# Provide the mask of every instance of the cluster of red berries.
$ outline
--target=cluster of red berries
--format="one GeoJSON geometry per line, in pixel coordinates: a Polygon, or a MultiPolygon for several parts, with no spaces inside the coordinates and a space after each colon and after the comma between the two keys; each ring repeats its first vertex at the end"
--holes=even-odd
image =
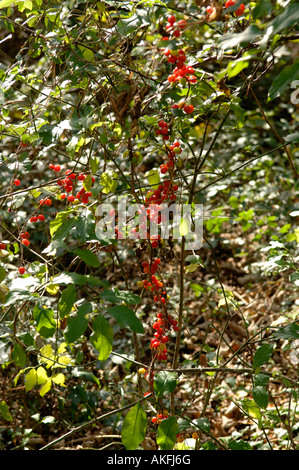
{"type": "Polygon", "coordinates": [[[29,233],[26,231],[20,234],[21,239],[21,243],[26,246],[28,247],[30,244],[29,237],[29,233]]]}
{"type": "Polygon", "coordinates": [[[156,320],[153,322],[152,326],[155,331],[154,336],[151,340],[150,344],[150,348],[156,352],[156,359],[159,361],[167,361],[167,350],[166,345],[169,341],[169,337],[168,334],[172,328],[174,332],[180,330],[177,324],[177,320],[173,319],[172,315],[164,315],[161,311],[157,315],[156,320]]]}
{"type": "MultiPolygon", "coordinates": [[[[209,17],[214,17],[212,16],[216,15],[216,11],[215,7],[211,6],[206,7],[207,15],[208,13],[209,17]]],[[[239,8],[234,11],[236,12],[234,12],[236,16],[242,16],[245,10],[245,5],[243,4],[241,4],[239,8]]],[[[231,7],[235,5],[236,1],[237,0],[227,0],[225,3],[225,9],[231,7]]],[[[209,22],[209,19],[208,20],[209,22]]]]}
{"type": "Polygon", "coordinates": [[[181,30],[185,28],[187,25],[187,24],[186,20],[182,19],[178,21],[176,21],[176,17],[174,15],[170,15],[168,18],[168,21],[166,26],[166,30],[169,35],[174,37],[176,38],[180,37],[181,33],[181,30]]]}
{"type": "Polygon", "coordinates": [[[168,410],[163,410],[162,413],[158,413],[157,415],[152,417],[151,419],[152,423],[159,425],[162,421],[164,419],[168,417],[169,415],[168,410]]]}
{"type": "MultiPolygon", "coordinates": [[[[185,63],[187,59],[184,51],[182,48],[178,49],[170,49],[166,47],[163,52],[168,62],[175,65],[176,67],[168,77],[167,79],[170,83],[181,82],[183,85],[187,83],[193,84],[197,82],[197,78],[194,74],[194,70],[192,66],[188,65],[185,63]]],[[[169,34],[169,37],[163,37],[162,40],[167,40],[172,39],[172,35],[175,38],[179,38],[181,35],[181,31],[187,26],[187,22],[183,19],[176,21],[176,17],[174,15],[170,15],[167,22],[166,29],[169,34]]]]}
{"type": "MultiPolygon", "coordinates": [[[[236,16],[242,16],[244,12],[245,8],[245,5],[243,4],[241,4],[239,8],[234,12],[236,16]]],[[[236,0],[227,0],[225,4],[225,8],[228,8],[236,4],[236,0]]]]}
{"type": "Polygon", "coordinates": [[[183,102],[184,103],[175,104],[170,107],[173,109],[181,109],[187,114],[192,114],[194,110],[194,106],[191,104],[187,104],[183,102]]]}
{"type": "MultiPolygon", "coordinates": [[[[85,173],[77,175],[70,170],[66,170],[65,175],[66,173],[66,178],[62,179],[57,182],[58,185],[66,191],[60,195],[60,199],[63,200],[67,198],[68,201],[72,203],[76,200],[81,200],[82,204],[86,204],[89,202],[89,198],[93,195],[90,191],[87,191],[83,186],[74,196],[75,188],[75,184],[77,180],[83,182],[86,177],[85,173]]],[[[93,176],[91,179],[91,185],[95,184],[95,179],[93,176]]]]}
{"type": "Polygon", "coordinates": [[[169,140],[169,132],[168,123],[162,120],[159,120],[158,123],[158,127],[156,131],[156,135],[162,135],[163,139],[165,140],[169,140]]]}

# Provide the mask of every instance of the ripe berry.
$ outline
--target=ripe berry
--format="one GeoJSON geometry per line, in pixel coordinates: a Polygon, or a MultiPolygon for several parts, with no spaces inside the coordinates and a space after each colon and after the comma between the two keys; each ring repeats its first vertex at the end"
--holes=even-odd
{"type": "Polygon", "coordinates": [[[19,272],[22,276],[25,272],[25,268],[24,267],[20,267],[19,270],[19,272]]]}
{"type": "Polygon", "coordinates": [[[30,222],[37,222],[38,218],[37,216],[33,216],[30,218],[30,222]]]}
{"type": "Polygon", "coordinates": [[[160,168],[161,173],[163,174],[167,173],[168,169],[166,165],[161,165],[160,168]]]}
{"type": "Polygon", "coordinates": [[[190,104],[185,106],[184,107],[183,109],[186,114],[191,114],[194,110],[194,106],[190,104]]]}
{"type": "Polygon", "coordinates": [[[175,23],[176,19],[174,15],[170,15],[168,18],[168,22],[171,26],[172,25],[175,23]]]}
{"type": "Polygon", "coordinates": [[[46,199],[44,202],[45,205],[50,206],[52,204],[52,200],[50,199],[46,199]]]}
{"type": "Polygon", "coordinates": [[[54,165],[54,170],[55,172],[59,172],[61,169],[60,165],[56,165],[55,167],[54,165]]]}
{"type": "Polygon", "coordinates": [[[26,246],[27,248],[30,244],[30,243],[28,239],[26,238],[22,240],[22,244],[26,246]]]}
{"type": "Polygon", "coordinates": [[[6,247],[5,243],[0,243],[0,250],[2,250],[6,249],[6,247]]]}
{"type": "Polygon", "coordinates": [[[67,196],[69,197],[67,198],[69,202],[74,202],[75,198],[73,195],[69,195],[71,196],[67,196]]]}
{"type": "Polygon", "coordinates": [[[19,186],[21,182],[20,181],[19,179],[15,179],[14,184],[17,186],[19,186]]]}
{"type": "Polygon", "coordinates": [[[45,216],[43,214],[39,214],[41,215],[38,215],[38,220],[43,221],[45,220],[45,216]]]}

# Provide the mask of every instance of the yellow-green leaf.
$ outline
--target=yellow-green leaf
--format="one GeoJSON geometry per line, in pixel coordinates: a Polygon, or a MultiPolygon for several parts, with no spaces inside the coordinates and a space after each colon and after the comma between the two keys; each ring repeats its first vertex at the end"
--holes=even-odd
{"type": "Polygon", "coordinates": [[[31,369],[26,375],[24,381],[25,379],[25,389],[27,392],[33,389],[37,382],[37,373],[35,369],[31,369]]]}

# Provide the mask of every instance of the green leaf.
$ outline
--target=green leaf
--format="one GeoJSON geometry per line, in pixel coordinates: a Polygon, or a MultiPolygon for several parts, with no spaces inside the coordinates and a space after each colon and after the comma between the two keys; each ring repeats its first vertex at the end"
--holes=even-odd
{"type": "Polygon", "coordinates": [[[12,416],[10,412],[9,408],[7,404],[3,399],[0,403],[0,413],[5,420],[8,421],[12,421],[12,416]]]}
{"type": "Polygon", "coordinates": [[[107,310],[115,319],[120,326],[123,327],[128,327],[133,331],[136,333],[144,333],[144,329],[142,324],[141,322],[136,316],[133,310],[125,306],[116,306],[112,307],[109,307],[107,310]]]}
{"type": "Polygon", "coordinates": [[[140,403],[137,403],[127,414],[123,422],[121,433],[121,439],[123,444],[127,450],[135,450],[138,446],[144,439],[146,434],[147,418],[146,414],[142,407],[140,403]]]}
{"type": "Polygon", "coordinates": [[[266,387],[268,385],[269,381],[269,376],[265,374],[261,373],[259,374],[257,374],[254,378],[254,382],[255,386],[261,386],[266,387]]]}
{"type": "Polygon", "coordinates": [[[291,83],[299,78],[299,59],[292,64],[293,65],[288,65],[284,67],[280,73],[276,76],[271,85],[268,95],[268,100],[270,101],[282,95],[291,83]]]}
{"type": "Polygon", "coordinates": [[[95,254],[90,250],[86,249],[84,250],[77,248],[79,249],[75,249],[74,252],[77,256],[79,256],[82,261],[83,261],[89,266],[96,268],[100,267],[100,262],[96,254],[95,254]]]}
{"type": "Polygon", "coordinates": [[[155,189],[159,186],[160,182],[160,175],[158,170],[152,169],[146,173],[146,176],[150,185],[153,189],[155,189]]]}
{"type": "Polygon", "coordinates": [[[242,400],[242,406],[244,410],[247,414],[253,418],[260,419],[261,417],[261,413],[259,408],[255,402],[256,401],[254,401],[250,399],[246,399],[242,400]]]}
{"type": "Polygon", "coordinates": [[[92,335],[90,336],[90,340],[92,344],[99,353],[97,358],[101,361],[105,361],[109,356],[112,350],[113,340],[113,330],[106,318],[102,315],[98,315],[94,320],[92,325],[93,331],[92,335]]]}
{"type": "Polygon", "coordinates": [[[253,360],[253,367],[256,368],[262,365],[268,361],[272,355],[273,353],[273,347],[269,344],[263,344],[263,345],[259,347],[255,353],[253,360]]]}
{"type": "Polygon", "coordinates": [[[25,388],[26,392],[27,392],[34,388],[34,387],[37,383],[37,373],[35,369],[31,369],[26,375],[24,379],[25,384],[25,388]]]}
{"type": "Polygon", "coordinates": [[[39,304],[35,304],[33,311],[33,318],[36,323],[36,329],[40,334],[43,338],[48,338],[52,337],[55,333],[56,329],[56,322],[54,318],[54,313],[52,309],[46,307],[39,304]]]}
{"type": "Polygon", "coordinates": [[[92,285],[96,285],[100,284],[100,281],[94,277],[89,275],[82,275],[75,272],[70,272],[66,271],[61,274],[54,277],[51,280],[53,284],[66,285],[70,284],[81,285],[88,283],[92,285]]]}
{"type": "Polygon", "coordinates": [[[162,396],[160,395],[172,393],[175,389],[177,385],[177,374],[173,372],[161,371],[156,374],[154,380],[154,389],[157,394],[157,397],[162,396]]]}
{"type": "Polygon", "coordinates": [[[110,302],[115,303],[125,302],[128,305],[133,305],[140,304],[142,300],[139,296],[129,291],[119,291],[119,290],[115,288],[114,290],[106,290],[101,293],[100,296],[103,299],[110,302]]]}
{"type": "Polygon", "coordinates": [[[253,398],[256,404],[261,408],[266,409],[268,405],[269,397],[266,389],[265,388],[265,387],[259,385],[254,387],[253,386],[252,395],[253,393],[253,398]]]}
{"type": "Polygon", "coordinates": [[[239,45],[239,44],[244,45],[248,43],[252,42],[256,39],[261,35],[261,32],[259,28],[255,25],[250,25],[250,26],[240,33],[232,34],[227,34],[223,35],[219,41],[220,45],[220,47],[224,50],[231,49],[239,45]]]}
{"type": "Polygon", "coordinates": [[[172,450],[176,442],[178,431],[178,424],[176,418],[172,416],[172,417],[167,418],[162,421],[158,428],[156,441],[161,450],[172,450]]]}
{"type": "MultiPolygon", "coordinates": [[[[56,234],[57,238],[60,238],[62,233],[64,232],[64,224],[65,224],[67,220],[69,215],[71,214],[72,210],[65,210],[67,211],[62,211],[57,213],[56,218],[50,222],[50,232],[51,238],[58,230],[58,233],[56,234]]],[[[73,221],[74,223],[74,219],[69,219],[69,221],[73,221]]]]}
{"type": "Polygon", "coordinates": [[[79,307],[76,315],[69,316],[67,322],[66,329],[65,327],[64,335],[68,343],[73,343],[84,334],[87,328],[88,324],[88,320],[85,316],[92,312],[92,306],[89,302],[79,307]]]}
{"type": "Polygon", "coordinates": [[[9,6],[15,3],[15,1],[7,0],[1,0],[0,3],[0,8],[4,8],[9,6]]]}
{"type": "Polygon", "coordinates": [[[64,318],[65,316],[69,315],[76,300],[76,289],[74,285],[70,283],[63,291],[58,303],[58,310],[60,314],[60,318],[64,318]]]}
{"type": "Polygon", "coordinates": [[[290,3],[283,9],[281,14],[277,16],[274,20],[271,21],[268,28],[271,32],[271,35],[274,35],[281,31],[286,29],[293,25],[298,23],[299,15],[299,2],[290,3]]]}
{"type": "Polygon", "coordinates": [[[272,335],[276,338],[282,339],[293,340],[299,339],[299,325],[298,325],[295,323],[288,325],[285,327],[279,329],[272,335]]]}
{"type": "Polygon", "coordinates": [[[252,448],[249,443],[242,440],[235,440],[233,439],[228,442],[228,448],[232,450],[251,450],[252,448]]]}
{"type": "Polygon", "coordinates": [[[19,343],[15,343],[12,352],[12,359],[15,363],[17,365],[21,367],[24,367],[26,363],[26,354],[23,349],[21,345],[19,343]]]}

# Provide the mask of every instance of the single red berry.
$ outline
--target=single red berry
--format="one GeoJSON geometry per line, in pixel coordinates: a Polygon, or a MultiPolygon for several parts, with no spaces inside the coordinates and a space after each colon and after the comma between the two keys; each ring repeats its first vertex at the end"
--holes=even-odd
{"type": "Polygon", "coordinates": [[[52,200],[50,199],[46,199],[44,202],[44,204],[48,206],[52,205],[52,200]]]}
{"type": "Polygon", "coordinates": [[[68,200],[69,202],[73,202],[75,199],[76,198],[72,195],[70,195],[69,197],[68,195],[68,200]]]}
{"type": "Polygon", "coordinates": [[[56,165],[55,167],[54,165],[54,170],[55,172],[59,172],[61,169],[60,165],[56,165]]]}
{"type": "Polygon", "coordinates": [[[66,198],[66,194],[64,193],[60,195],[60,199],[63,200],[66,198]]]}
{"type": "Polygon", "coordinates": [[[167,173],[168,169],[166,165],[161,165],[160,168],[161,173],[163,174],[167,173]]]}
{"type": "Polygon", "coordinates": [[[236,16],[242,16],[244,12],[245,8],[245,5],[243,4],[241,4],[239,8],[235,11],[236,16]]]}
{"type": "Polygon", "coordinates": [[[20,267],[19,270],[19,272],[22,276],[25,272],[25,268],[24,267],[20,267]]]}
{"type": "Polygon", "coordinates": [[[27,248],[30,244],[29,240],[25,238],[25,239],[22,240],[22,244],[24,244],[27,248]]]}
{"type": "Polygon", "coordinates": [[[0,250],[2,250],[6,249],[6,247],[5,243],[0,243],[0,250]]]}
{"type": "Polygon", "coordinates": [[[194,106],[190,104],[185,106],[184,107],[183,109],[186,114],[190,114],[193,113],[194,109],[194,106]]]}
{"type": "Polygon", "coordinates": [[[41,215],[38,215],[38,220],[43,221],[45,220],[45,216],[43,214],[39,214],[41,215]]]}
{"type": "Polygon", "coordinates": [[[168,22],[171,26],[172,25],[175,23],[176,19],[177,18],[173,15],[170,15],[168,18],[168,22]]]}
{"type": "Polygon", "coordinates": [[[17,186],[19,186],[21,183],[19,179],[15,179],[14,184],[17,186]]]}
{"type": "Polygon", "coordinates": [[[78,180],[81,181],[83,181],[84,180],[86,176],[83,174],[79,174],[78,176],[78,180]]]}
{"type": "Polygon", "coordinates": [[[234,5],[235,4],[235,0],[227,0],[225,4],[225,8],[228,8],[234,5]]]}
{"type": "Polygon", "coordinates": [[[184,29],[182,28],[186,27],[187,23],[186,20],[182,19],[178,21],[177,24],[180,29],[184,29]]]}

